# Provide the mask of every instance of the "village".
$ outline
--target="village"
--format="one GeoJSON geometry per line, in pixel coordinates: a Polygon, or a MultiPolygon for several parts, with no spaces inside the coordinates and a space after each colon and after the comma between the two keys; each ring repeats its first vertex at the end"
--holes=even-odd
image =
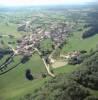
{"type": "MultiPolygon", "coordinates": [[[[75,51],[65,54],[60,54],[59,59],[59,60],[53,58],[55,57],[53,57],[57,49],[62,47],[63,44],[66,43],[68,37],[70,33],[68,29],[69,29],[67,25],[68,24],[62,23],[60,24],[55,26],[53,25],[50,26],[49,30],[46,30],[41,27],[36,28],[31,34],[25,35],[21,38],[17,40],[17,45],[15,49],[11,44],[8,44],[8,46],[13,53],[12,54],[8,61],[7,61],[2,65],[0,67],[2,70],[4,66],[5,68],[5,65],[8,65],[10,61],[14,56],[21,55],[25,57],[29,57],[36,52],[38,53],[38,54],[41,58],[44,64],[49,75],[53,77],[55,76],[50,70],[50,66],[52,66],[54,68],[62,67],[63,66],[67,64],[68,64],[68,59],[72,58],[73,57],[79,56],[80,54],[80,52],[79,51],[75,51]],[[52,45],[53,49],[50,53],[46,54],[42,54],[44,53],[39,49],[41,41],[45,40],[43,39],[51,39],[53,44],[52,45]]],[[[29,26],[30,25],[26,25],[27,30],[29,26]]]]}
{"type": "MultiPolygon", "coordinates": [[[[58,26],[54,27],[52,26],[54,25],[51,26],[49,31],[46,30],[41,27],[36,28],[34,32],[31,33],[33,34],[26,35],[22,37],[22,38],[18,40],[18,44],[16,48],[17,51],[20,55],[23,51],[25,54],[28,50],[28,53],[31,53],[32,49],[30,49],[35,47],[36,49],[37,47],[42,40],[49,38],[51,38],[51,40],[52,40],[55,47],[58,45],[62,44],[67,38],[69,34],[68,31],[66,23],[64,27],[64,24],[61,25],[60,24],[58,28],[58,26]]],[[[26,27],[27,29],[27,24],[26,27]]]]}

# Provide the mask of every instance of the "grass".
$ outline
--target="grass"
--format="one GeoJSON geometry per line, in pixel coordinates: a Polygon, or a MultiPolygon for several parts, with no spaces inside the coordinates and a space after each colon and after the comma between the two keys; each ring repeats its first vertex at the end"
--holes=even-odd
{"type": "Polygon", "coordinates": [[[46,79],[37,79],[39,80],[29,81],[25,80],[24,83],[23,83],[20,82],[16,83],[20,85],[10,85],[9,88],[8,86],[6,90],[2,90],[2,94],[1,92],[2,98],[1,96],[2,100],[19,100],[20,98],[21,97],[22,97],[27,94],[30,93],[34,92],[35,89],[37,89],[43,85],[43,83],[48,79],[44,80],[46,79]]]}
{"type": "MultiPolygon", "coordinates": [[[[33,56],[32,57],[28,63],[24,64],[20,64],[20,65],[9,72],[5,74],[0,76],[0,96],[2,99],[3,100],[7,100],[9,98],[13,98],[13,97],[18,95],[20,94],[24,94],[26,92],[28,93],[29,90],[34,90],[32,89],[36,87],[34,86],[38,84],[37,83],[36,81],[38,81],[39,86],[41,82],[39,81],[41,80],[28,81],[25,77],[25,70],[27,69],[31,69],[32,73],[34,74],[38,74],[38,75],[44,72],[46,72],[45,69],[45,68],[39,56],[37,55],[35,55],[33,56]]],[[[16,63],[18,61],[14,62],[16,63]]],[[[18,58],[15,59],[17,60],[18,58]]]]}
{"type": "MultiPolygon", "coordinates": [[[[21,97],[25,95],[25,94],[32,93],[38,88],[39,88],[43,85],[45,81],[46,81],[51,77],[43,78],[45,79],[41,78],[35,79],[32,81],[28,81],[25,77],[25,73],[26,69],[31,69],[33,75],[38,75],[38,76],[42,74],[42,73],[46,73],[46,70],[43,63],[40,58],[36,53],[35,55],[33,55],[31,59],[27,63],[23,64],[21,64],[17,67],[5,74],[0,76],[0,100],[19,100],[20,98],[21,97]]],[[[83,32],[75,32],[73,36],[68,40],[68,44],[65,44],[65,45],[62,50],[62,53],[67,52],[69,52],[75,50],[85,50],[89,51],[92,48],[96,48],[96,46],[98,43],[98,34],[94,36],[83,40],[81,37],[82,33],[83,32]]],[[[15,24],[9,24],[9,26],[7,26],[3,23],[4,24],[0,24],[0,35],[3,34],[9,35],[9,34],[13,35],[17,38],[18,37],[20,37],[21,33],[17,32],[17,28],[15,24]]],[[[60,68],[54,69],[54,71],[56,74],[65,73],[70,73],[75,70],[76,70],[78,66],[74,66],[68,65],[60,68]]],[[[11,39],[7,37],[3,37],[2,40],[4,40],[6,44],[10,41],[16,41],[15,39],[11,39]]],[[[8,56],[9,55],[5,56],[4,57],[4,58],[0,60],[0,64],[2,64],[8,56]]],[[[45,45],[43,40],[43,43],[42,48],[45,47],[47,48],[44,49],[50,48],[50,45],[47,45],[46,47],[46,42],[45,45]]],[[[18,62],[20,57],[16,57],[13,65],[17,63],[18,62]]],[[[91,91],[95,94],[98,94],[98,91],[91,91]]],[[[51,44],[49,40],[47,40],[47,44],[51,44]]],[[[11,65],[7,66],[10,67],[10,66],[11,65]]]]}
{"type": "MultiPolygon", "coordinates": [[[[31,69],[32,73],[35,74],[39,75],[40,74],[46,72],[45,68],[42,61],[41,61],[40,57],[36,54],[34,55],[33,55],[29,62],[28,62],[25,64],[21,64],[17,67],[9,72],[1,76],[0,77],[0,100],[20,100],[18,99],[26,94],[31,93],[32,93],[38,88],[40,88],[43,84],[43,83],[49,79],[49,77],[45,78],[47,79],[41,79],[43,78],[36,79],[32,81],[28,81],[25,77],[25,70],[27,69],[31,69]]],[[[75,35],[69,39],[69,41],[67,45],[65,45],[62,51],[63,52],[67,51],[66,52],[74,50],[83,50],[81,49],[89,50],[91,48],[95,48],[97,43],[98,37],[98,35],[96,35],[90,38],[83,40],[81,38],[81,34],[78,33],[78,32],[73,34],[75,35]]],[[[60,68],[54,69],[54,71],[56,74],[63,73],[70,73],[75,70],[79,66],[72,66],[68,65],[60,68]]],[[[16,61],[19,58],[15,58],[16,61]]],[[[4,59],[6,58],[5,56],[4,59]]]]}
{"type": "MultiPolygon", "coordinates": [[[[26,63],[25,64],[21,64],[17,67],[8,72],[7,73],[0,76],[0,100],[17,100],[17,99],[31,91],[33,91],[37,88],[41,86],[45,80],[41,78],[40,80],[39,78],[32,81],[28,81],[25,77],[25,73],[26,69],[30,69],[31,70],[33,75],[37,75],[38,78],[42,73],[46,73],[46,70],[43,63],[40,58],[36,53],[35,55],[33,55],[31,59],[26,63]]],[[[8,42],[11,42],[16,41],[17,36],[19,38],[21,34],[18,31],[17,33],[17,28],[15,24],[11,24],[11,22],[8,26],[3,23],[0,23],[0,35],[13,35],[16,37],[14,38],[9,38],[8,36],[4,36],[1,38],[0,39],[4,41],[4,45],[8,45],[8,42]]],[[[15,62],[9,65],[8,64],[8,68],[18,63],[20,59],[20,57],[15,57],[14,60],[15,62]]],[[[4,56],[0,61],[0,64],[2,64],[6,59],[9,55],[4,56]]]]}
{"type": "Polygon", "coordinates": [[[3,62],[4,64],[4,62],[9,56],[10,55],[6,55],[1,59],[0,60],[0,66],[3,62]]]}
{"type": "Polygon", "coordinates": [[[15,24],[9,23],[8,27],[7,25],[4,24],[6,23],[0,23],[0,35],[15,35],[13,36],[20,38],[18,37],[22,37],[20,36],[25,32],[18,32],[17,29],[17,25],[15,24]]]}
{"type": "Polygon", "coordinates": [[[92,47],[93,49],[97,47],[95,46],[98,45],[98,34],[96,34],[96,35],[86,39],[83,39],[81,38],[82,32],[78,32],[74,33],[74,36],[73,36],[69,39],[67,45],[66,43],[62,50],[62,53],[67,52],[73,51],[76,50],[86,50],[89,51],[92,47]]]}
{"type": "MultiPolygon", "coordinates": [[[[45,78],[46,79],[41,78],[35,79],[32,81],[28,81],[25,77],[25,70],[29,68],[29,70],[30,68],[33,74],[38,74],[38,75],[42,73],[45,73],[46,71],[45,67],[44,67],[43,63],[40,58],[36,53],[35,55],[33,55],[29,62],[28,62],[25,64],[21,64],[17,67],[9,72],[5,74],[0,76],[0,100],[20,100],[18,99],[26,94],[34,92],[34,90],[35,90],[43,85],[43,83],[49,79],[49,77],[45,78]]],[[[78,67],[72,66],[68,66],[70,65],[66,66],[65,66],[54,70],[54,71],[56,74],[63,73],[68,73],[73,71],[78,67]]],[[[16,61],[17,60],[20,58],[15,58],[16,61]]],[[[16,63],[18,61],[14,62],[16,63]]]]}
{"type": "Polygon", "coordinates": [[[65,66],[64,66],[60,68],[54,69],[54,71],[56,74],[65,73],[70,73],[77,69],[78,66],[71,65],[67,65],[65,66]]]}

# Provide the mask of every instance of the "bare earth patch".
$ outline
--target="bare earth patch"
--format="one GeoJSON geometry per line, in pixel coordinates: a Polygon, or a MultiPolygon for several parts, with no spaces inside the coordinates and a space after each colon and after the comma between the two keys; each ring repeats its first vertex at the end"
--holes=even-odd
{"type": "Polygon", "coordinates": [[[66,61],[56,60],[52,65],[53,68],[57,68],[62,67],[68,64],[68,62],[66,61]]]}

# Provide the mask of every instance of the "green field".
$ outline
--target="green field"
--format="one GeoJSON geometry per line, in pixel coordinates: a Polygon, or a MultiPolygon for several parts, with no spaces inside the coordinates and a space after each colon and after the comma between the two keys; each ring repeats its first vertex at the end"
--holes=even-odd
{"type": "MultiPolygon", "coordinates": [[[[48,79],[50,78],[48,77],[44,79],[39,77],[42,74],[40,73],[45,73],[46,71],[44,66],[41,60],[38,55],[34,55],[29,62],[23,65],[23,64],[20,65],[12,70],[5,74],[0,76],[0,99],[5,100],[18,100],[18,98],[22,97],[20,96],[24,96],[24,95],[34,91],[36,89],[43,85],[44,82],[48,79]],[[32,70],[33,76],[34,74],[36,78],[37,76],[37,79],[35,79],[32,81],[28,81],[25,77],[25,70],[28,69],[28,68],[32,70]]],[[[62,73],[67,73],[71,72],[77,68],[78,67],[72,66],[65,66],[61,68],[59,68],[54,70],[55,74],[62,73]]]]}
{"type": "MultiPolygon", "coordinates": [[[[21,64],[17,67],[5,74],[0,76],[0,100],[18,100],[18,99],[26,94],[33,92],[34,90],[42,86],[44,82],[48,79],[50,78],[48,77],[45,79],[39,78],[35,79],[32,81],[28,81],[25,77],[25,70],[27,69],[31,69],[32,73],[36,76],[39,77],[42,73],[46,73],[46,70],[43,64],[43,63],[40,58],[36,53],[30,60],[30,61],[25,64],[21,64]]],[[[67,52],[75,50],[90,50],[91,48],[95,48],[98,42],[97,43],[98,37],[98,35],[96,35],[87,39],[83,40],[81,37],[82,32],[75,32],[73,36],[68,40],[68,44],[65,44],[65,45],[62,50],[62,52],[67,52]]],[[[72,66],[68,65],[60,68],[58,68],[53,71],[57,74],[62,73],[69,73],[73,71],[78,67],[76,66],[72,66]]],[[[5,40],[5,44],[6,43],[10,40],[8,37],[4,37],[1,39],[5,40]]],[[[6,58],[5,56],[0,62],[1,64],[6,58]]],[[[17,56],[15,60],[16,61],[15,64],[17,61],[17,56]]],[[[13,40],[11,40],[11,41],[15,41],[13,40]]]]}
{"type": "MultiPolygon", "coordinates": [[[[29,90],[34,90],[31,88],[35,88],[38,86],[36,86],[37,84],[40,85],[40,83],[44,81],[43,79],[36,79],[33,81],[28,81],[25,77],[25,73],[26,69],[31,69],[32,73],[37,77],[39,77],[41,73],[44,73],[45,72],[45,68],[39,56],[38,55],[34,55],[29,62],[25,64],[21,64],[17,67],[5,74],[0,76],[0,98],[1,96],[2,100],[6,100],[8,98],[13,98],[15,96],[21,95],[21,93],[23,94],[29,90]],[[38,83],[36,82],[37,80],[38,82],[38,83]],[[42,80],[41,82],[39,81],[42,80]],[[2,97],[3,95],[3,99],[2,97]]],[[[17,63],[18,58],[17,60],[17,58],[15,59],[16,61],[15,63],[17,63]]]]}
{"type": "Polygon", "coordinates": [[[87,50],[88,51],[92,49],[95,49],[98,44],[98,34],[94,36],[90,37],[86,39],[82,39],[81,36],[82,36],[82,32],[76,32],[72,34],[74,35],[70,38],[69,39],[67,44],[63,47],[62,52],[62,53],[66,52],[64,53],[68,52],[76,50],[76,51],[79,50],[87,50]]]}
{"type": "MultiPolygon", "coordinates": [[[[50,78],[48,77],[45,79],[39,78],[32,81],[28,81],[25,77],[25,70],[29,68],[30,69],[31,69],[33,74],[38,77],[41,73],[45,73],[46,71],[45,67],[44,67],[43,63],[40,58],[36,53],[30,60],[30,61],[25,64],[21,64],[17,67],[5,74],[0,76],[0,98],[3,100],[18,100],[18,97],[24,96],[24,95],[34,91],[36,89],[43,85],[44,82],[48,79],[50,78]]],[[[87,39],[83,40],[80,38],[81,34],[80,33],[76,33],[75,35],[75,32],[73,38],[72,36],[68,43],[63,49],[63,51],[68,52],[66,51],[79,50],[89,50],[91,48],[95,48],[97,43],[98,37],[98,35],[92,37],[87,39]],[[80,46],[79,44],[80,42],[80,46]]],[[[54,70],[55,74],[64,73],[69,73],[73,71],[78,67],[76,66],[72,66],[68,65],[60,68],[58,68],[54,70]]]]}
{"type": "MultiPolygon", "coordinates": [[[[16,67],[8,72],[2,75],[0,75],[0,100],[18,100],[25,95],[30,93],[34,94],[32,93],[37,89],[38,89],[44,85],[45,84],[43,83],[52,78],[49,76],[45,77],[47,78],[42,78],[42,74],[45,73],[47,73],[44,65],[41,59],[38,55],[39,54],[34,54],[30,59],[29,61],[24,64],[20,64],[16,67]],[[28,69],[30,69],[31,70],[34,77],[34,80],[31,81],[26,79],[25,75],[25,71],[28,69]]],[[[25,34],[27,34],[24,32],[18,32],[17,30],[17,26],[16,22],[26,21],[31,20],[32,17],[35,16],[34,19],[37,15],[38,18],[39,19],[34,21],[39,25],[38,23],[41,22],[49,23],[44,27],[48,28],[49,27],[48,24],[55,23],[57,20],[57,23],[65,21],[65,20],[70,22],[73,23],[72,20],[73,15],[71,15],[66,11],[57,11],[56,13],[55,9],[52,13],[52,11],[42,11],[42,15],[40,13],[40,10],[33,12],[33,14],[31,14],[31,12],[20,12],[15,14],[15,12],[10,15],[10,13],[3,15],[9,18],[5,20],[2,20],[2,16],[0,20],[1,21],[3,21],[0,24],[0,36],[5,35],[7,35],[8,36],[2,36],[4,37],[0,38],[0,42],[2,39],[4,42],[4,48],[7,48],[8,46],[8,42],[15,42],[15,44],[12,44],[13,47],[16,47],[16,44],[17,39],[18,39],[25,34]],[[8,35],[14,35],[14,38],[9,38],[8,35]],[[43,16],[43,15],[46,16],[41,18],[40,16],[43,16]],[[5,23],[8,22],[8,25],[5,23]],[[68,17],[68,13],[70,17],[68,17]]],[[[83,39],[81,38],[83,31],[74,31],[76,32],[72,32],[73,36],[69,37],[67,41],[67,44],[64,44],[64,46],[61,51],[61,53],[65,53],[63,54],[76,50],[74,51],[81,50],[86,50],[88,51],[92,49],[95,49],[98,44],[98,34],[86,39],[83,39]]],[[[53,70],[56,75],[57,75],[61,73],[70,73],[74,71],[78,68],[78,65],[74,66],[70,65],[67,65],[62,67],[54,69],[53,70]]],[[[47,40],[42,41],[41,50],[43,50],[43,49],[47,51],[47,49],[51,51],[52,50],[51,46],[52,44],[50,39],[45,39],[47,40]]],[[[21,56],[17,56],[14,58],[14,62],[8,65],[8,69],[9,68],[16,65],[16,64],[20,62],[21,56]]],[[[0,61],[0,65],[4,62],[9,55],[5,55],[0,61]]],[[[91,90],[93,94],[98,95],[98,91],[95,91],[91,90]]],[[[77,28],[80,28],[84,26],[82,25],[78,26],[80,27],[77,26],[77,28]]],[[[33,24],[36,25],[32,27],[34,27],[37,25],[33,23],[35,22],[32,22],[32,26],[33,24]]],[[[0,43],[0,48],[2,47],[0,43]]],[[[79,13],[81,12],[77,12],[75,13],[79,13]]],[[[74,16],[73,20],[74,18],[77,20],[74,16]]],[[[76,28],[75,30],[77,30],[76,28]]]]}

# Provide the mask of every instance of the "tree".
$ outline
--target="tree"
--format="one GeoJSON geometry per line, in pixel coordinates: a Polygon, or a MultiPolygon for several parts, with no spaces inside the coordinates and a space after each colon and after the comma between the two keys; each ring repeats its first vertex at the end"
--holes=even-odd
{"type": "Polygon", "coordinates": [[[34,78],[32,74],[30,69],[27,69],[25,74],[27,79],[29,80],[33,80],[34,78]]]}
{"type": "Polygon", "coordinates": [[[73,73],[72,75],[74,79],[75,80],[79,83],[85,86],[93,89],[98,90],[98,84],[97,86],[98,82],[98,52],[97,51],[93,51],[93,53],[88,54],[88,55],[85,60],[81,66],[81,68],[73,73]]]}
{"type": "Polygon", "coordinates": [[[22,25],[18,27],[17,30],[18,31],[22,31],[26,32],[26,28],[25,30],[26,25],[22,25]]]}
{"type": "Polygon", "coordinates": [[[93,8],[96,10],[93,12],[89,12],[87,15],[88,19],[87,17],[86,21],[88,24],[89,25],[85,25],[89,27],[89,29],[83,33],[82,38],[84,39],[92,36],[98,33],[98,27],[97,29],[98,25],[98,14],[96,8],[93,8]]]}
{"type": "Polygon", "coordinates": [[[83,87],[78,84],[74,81],[65,75],[63,74],[64,75],[59,75],[56,77],[50,80],[46,83],[45,82],[44,86],[37,91],[36,91],[32,97],[33,100],[82,100],[88,96],[90,95],[88,90],[87,90],[83,87]]]}
{"type": "Polygon", "coordinates": [[[2,40],[0,41],[2,45],[4,45],[4,41],[2,40]]]}
{"type": "Polygon", "coordinates": [[[21,58],[21,63],[25,64],[25,63],[31,59],[29,58],[31,57],[24,55],[22,59],[21,58]]]}

